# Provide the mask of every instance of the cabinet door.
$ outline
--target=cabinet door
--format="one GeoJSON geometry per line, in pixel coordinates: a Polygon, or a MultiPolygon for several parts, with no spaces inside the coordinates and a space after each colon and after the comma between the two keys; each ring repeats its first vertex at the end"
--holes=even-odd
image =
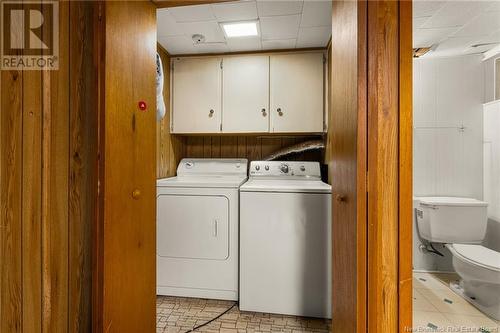
{"type": "Polygon", "coordinates": [[[269,56],[239,56],[237,57],[228,57],[223,59],[223,101],[222,124],[222,131],[227,133],[250,132],[269,132],[269,56]]]}
{"type": "Polygon", "coordinates": [[[221,118],[221,58],[176,58],[173,63],[173,84],[172,133],[211,133],[220,132],[221,118]]]}
{"type": "Polygon", "coordinates": [[[323,53],[306,53],[300,54],[270,55],[270,76],[271,132],[323,132],[323,84],[324,80],[323,65],[323,53]]]}

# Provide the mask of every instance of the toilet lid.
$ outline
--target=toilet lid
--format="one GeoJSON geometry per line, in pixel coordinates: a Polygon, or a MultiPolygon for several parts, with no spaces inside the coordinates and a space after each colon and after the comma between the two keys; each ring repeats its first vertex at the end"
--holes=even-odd
{"type": "Polygon", "coordinates": [[[462,244],[453,244],[453,248],[457,254],[465,259],[478,265],[487,268],[497,271],[500,271],[500,252],[495,251],[480,245],[462,244]]]}

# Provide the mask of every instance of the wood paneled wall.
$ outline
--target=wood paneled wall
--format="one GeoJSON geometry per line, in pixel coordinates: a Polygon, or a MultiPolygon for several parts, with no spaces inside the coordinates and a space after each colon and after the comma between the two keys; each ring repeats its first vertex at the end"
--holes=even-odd
{"type": "Polygon", "coordinates": [[[99,73],[104,73],[101,89],[103,99],[100,104],[102,122],[100,147],[104,161],[99,171],[99,176],[102,199],[99,206],[98,228],[102,231],[101,236],[96,238],[97,258],[100,262],[100,276],[95,277],[102,285],[96,301],[102,310],[97,313],[100,326],[96,327],[95,332],[155,332],[156,319],[156,175],[156,98],[155,76],[156,70],[156,8],[151,1],[101,1],[104,17],[105,49],[99,73]],[[143,110],[138,105],[145,103],[147,109],[143,110]]]}
{"type": "MultiPolygon", "coordinates": [[[[185,157],[198,158],[246,158],[250,161],[255,160],[260,160],[275,152],[280,149],[318,137],[279,137],[271,136],[267,137],[255,136],[191,136],[185,138],[185,157]]],[[[316,161],[322,161],[322,152],[318,151],[313,151],[293,157],[294,159],[316,161]]]]}
{"type": "Polygon", "coordinates": [[[91,2],[61,2],[59,18],[60,51],[58,71],[1,71],[0,127],[1,131],[0,170],[0,332],[89,332],[91,320],[91,225],[97,193],[95,173],[97,159],[94,66],[93,48],[95,7],[91,2]]]}
{"type": "Polygon", "coordinates": [[[366,40],[367,1],[333,1],[331,64],[331,104],[327,150],[330,154],[328,160],[332,190],[332,216],[333,220],[332,231],[333,253],[332,257],[333,299],[332,306],[334,319],[332,323],[333,332],[367,332],[367,291],[366,286],[367,240],[366,236],[367,232],[366,200],[367,147],[366,68],[367,61],[366,40]]]}

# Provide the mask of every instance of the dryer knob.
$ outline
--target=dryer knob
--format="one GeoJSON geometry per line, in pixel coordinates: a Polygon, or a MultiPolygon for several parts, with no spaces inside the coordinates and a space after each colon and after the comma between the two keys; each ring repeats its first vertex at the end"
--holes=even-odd
{"type": "Polygon", "coordinates": [[[260,170],[260,166],[258,165],[256,165],[255,168],[258,172],[260,170]]]}

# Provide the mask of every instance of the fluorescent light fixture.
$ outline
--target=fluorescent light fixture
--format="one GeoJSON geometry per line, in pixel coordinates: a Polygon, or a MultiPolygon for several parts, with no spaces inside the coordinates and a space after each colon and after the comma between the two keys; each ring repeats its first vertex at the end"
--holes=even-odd
{"type": "Polygon", "coordinates": [[[257,21],[248,21],[244,22],[236,22],[220,23],[223,29],[225,34],[227,38],[240,37],[257,36],[258,32],[257,21]]]}

